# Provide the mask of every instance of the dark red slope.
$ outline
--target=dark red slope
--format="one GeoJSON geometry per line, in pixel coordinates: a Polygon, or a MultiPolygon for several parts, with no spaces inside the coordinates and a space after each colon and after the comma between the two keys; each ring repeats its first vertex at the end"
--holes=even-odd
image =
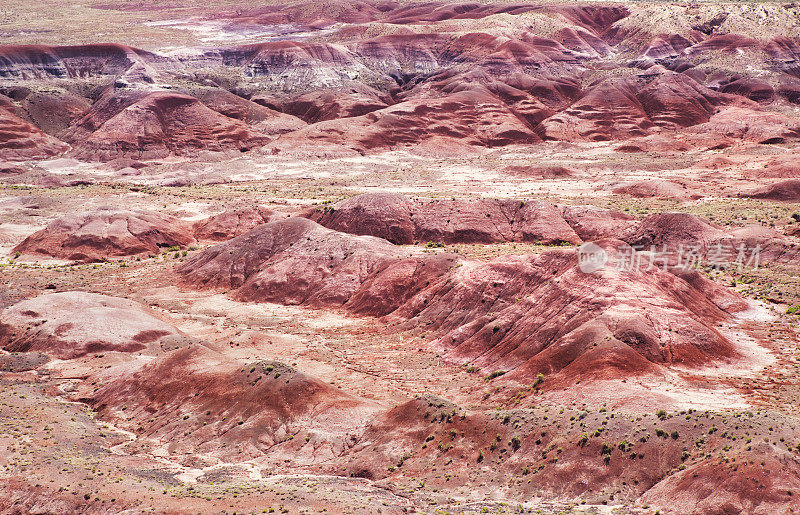
{"type": "Polygon", "coordinates": [[[227,117],[207,107],[194,97],[170,92],[156,92],[148,94],[103,123],[84,143],[80,144],[78,154],[82,159],[109,160],[122,157],[145,158],[162,158],[172,154],[190,155],[205,150],[217,151],[234,150],[244,151],[264,145],[270,140],[267,136],[255,131],[244,122],[227,117]]]}
{"type": "Polygon", "coordinates": [[[34,159],[43,159],[66,152],[69,146],[53,137],[46,134],[40,129],[16,116],[5,109],[0,109],[0,160],[11,161],[16,161],[34,159]]]}

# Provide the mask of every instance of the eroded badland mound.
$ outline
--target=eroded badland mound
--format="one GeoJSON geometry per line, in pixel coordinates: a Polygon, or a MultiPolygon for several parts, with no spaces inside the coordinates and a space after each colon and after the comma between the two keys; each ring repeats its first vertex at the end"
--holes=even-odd
{"type": "Polygon", "coordinates": [[[266,143],[270,139],[251,128],[244,122],[227,117],[212,110],[193,97],[166,92],[149,94],[103,123],[79,148],[79,156],[92,159],[107,160],[130,156],[140,159],[162,158],[172,154],[183,154],[205,150],[217,151],[232,150],[246,151],[257,145],[266,143]]]}
{"type": "MultiPolygon", "coordinates": [[[[535,242],[547,244],[579,243],[583,240],[574,227],[585,217],[570,215],[581,206],[560,206],[544,202],[532,201],[485,199],[411,199],[399,194],[380,193],[356,196],[331,206],[315,209],[308,217],[329,228],[354,234],[366,234],[380,237],[397,244],[408,244],[416,242],[466,243],[523,242],[535,242]]],[[[618,212],[598,210],[593,213],[592,239],[611,236],[628,217],[618,212]]],[[[577,231],[587,231],[584,227],[577,231]]]]}
{"type": "Polygon", "coordinates": [[[259,206],[246,206],[225,211],[194,223],[194,236],[199,240],[224,241],[245,233],[257,226],[283,217],[278,212],[259,206]]]}
{"type": "Polygon", "coordinates": [[[464,260],[448,254],[420,254],[371,236],[356,236],[327,229],[299,217],[259,226],[249,233],[205,251],[177,268],[187,283],[198,287],[233,289],[238,299],[345,308],[358,313],[381,315],[403,327],[423,327],[439,336],[437,343],[455,358],[491,369],[510,370],[523,381],[542,373],[562,373],[581,379],[654,372],[660,364],[694,365],[737,356],[732,344],[714,329],[714,324],[747,307],[745,302],[694,272],[677,275],[658,269],[624,271],[623,259],[638,260],[633,250],[621,241],[603,240],[610,256],[606,270],[588,274],[579,269],[575,250],[550,251],[538,256],[501,257],[486,263],[464,260]]]}
{"type": "Polygon", "coordinates": [[[200,451],[239,461],[268,453],[281,460],[285,458],[306,462],[324,462],[341,454],[348,447],[348,434],[355,434],[378,407],[365,400],[355,397],[281,363],[265,361],[241,363],[200,345],[192,345],[169,353],[133,373],[117,379],[92,395],[91,402],[103,417],[169,444],[170,452],[188,453],[200,451]]]}
{"type": "Polygon", "coordinates": [[[68,260],[84,262],[102,261],[109,258],[133,256],[145,253],[157,253],[166,248],[184,246],[194,241],[191,229],[187,224],[173,217],[150,211],[122,211],[108,208],[82,214],[72,215],[56,220],[27,238],[15,247],[14,251],[22,255],[41,255],[68,260]]]}
{"type": "Polygon", "coordinates": [[[172,348],[188,340],[175,327],[153,315],[145,307],[126,299],[76,291],[47,294],[20,302],[0,312],[0,340],[4,349],[13,352],[39,352],[61,359],[69,359],[103,351],[130,352],[144,351],[151,348],[162,349],[172,348]]]}

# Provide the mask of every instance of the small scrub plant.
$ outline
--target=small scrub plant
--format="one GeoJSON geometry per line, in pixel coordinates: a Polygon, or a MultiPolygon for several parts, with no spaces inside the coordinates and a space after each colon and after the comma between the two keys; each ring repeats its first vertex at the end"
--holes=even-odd
{"type": "Polygon", "coordinates": [[[490,381],[505,374],[507,372],[503,370],[497,370],[487,375],[485,381],[490,381]]]}
{"type": "Polygon", "coordinates": [[[539,373],[536,378],[536,379],[533,384],[534,389],[535,388],[542,384],[544,382],[545,378],[544,374],[540,373],[539,373]]]}

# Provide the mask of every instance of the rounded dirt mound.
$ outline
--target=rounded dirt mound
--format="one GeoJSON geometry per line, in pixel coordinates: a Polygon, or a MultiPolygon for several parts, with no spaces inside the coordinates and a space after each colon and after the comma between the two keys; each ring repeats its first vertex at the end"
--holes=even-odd
{"type": "Polygon", "coordinates": [[[613,189],[613,193],[618,194],[627,194],[635,197],[644,198],[669,198],[682,200],[686,198],[688,194],[687,188],[683,185],[664,180],[655,179],[651,180],[638,181],[620,186],[613,189]]]}
{"type": "Polygon", "coordinates": [[[331,207],[319,208],[306,215],[322,225],[338,231],[378,236],[397,244],[405,244],[431,242],[452,243],[485,243],[519,241],[549,244],[564,243],[580,243],[581,239],[564,219],[560,207],[554,204],[536,201],[525,202],[517,200],[477,199],[409,199],[399,194],[383,193],[371,193],[350,198],[331,207]]]}
{"type": "Polygon", "coordinates": [[[92,353],[115,351],[120,352],[159,351],[185,344],[189,340],[172,325],[162,320],[145,307],[131,300],[84,292],[72,291],[43,295],[17,303],[0,312],[0,344],[5,350],[13,352],[39,352],[60,359],[71,359],[92,353]]]}
{"type": "Polygon", "coordinates": [[[440,275],[452,265],[453,257],[430,256],[427,260],[414,256],[411,251],[374,237],[352,235],[327,229],[306,218],[290,218],[258,226],[249,232],[206,250],[176,268],[185,283],[198,287],[234,289],[237,299],[292,304],[308,304],[326,307],[348,305],[355,311],[378,315],[390,312],[421,288],[431,275],[440,275]],[[438,263],[438,266],[426,266],[427,261],[438,263]]]}
{"type": "Polygon", "coordinates": [[[346,449],[349,436],[366,422],[367,418],[379,409],[378,405],[351,395],[282,363],[269,361],[245,362],[235,360],[200,345],[193,345],[169,353],[135,371],[106,384],[87,399],[103,418],[121,426],[142,432],[170,447],[171,452],[206,453],[228,460],[240,461],[267,454],[277,459],[291,458],[294,464],[304,464],[330,460],[346,449]]]}
{"type": "Polygon", "coordinates": [[[649,246],[675,248],[681,245],[685,248],[696,246],[705,248],[712,242],[728,236],[726,232],[720,228],[713,225],[699,216],[683,213],[663,213],[648,216],[636,227],[623,236],[623,240],[634,246],[651,247],[649,246]]]}
{"type": "Polygon", "coordinates": [[[133,256],[146,253],[158,253],[165,248],[177,246],[184,246],[194,241],[190,225],[176,218],[151,211],[123,211],[108,208],[77,215],[67,216],[56,220],[41,230],[31,235],[13,249],[24,256],[49,256],[60,259],[83,262],[92,262],[101,261],[113,257],[133,256]]]}
{"type": "Polygon", "coordinates": [[[413,219],[415,207],[414,203],[404,195],[392,193],[372,193],[352,197],[334,205],[317,208],[306,216],[324,226],[334,230],[354,234],[376,236],[397,244],[412,244],[416,238],[416,225],[413,219]]]}
{"type": "Polygon", "coordinates": [[[632,227],[638,223],[632,216],[620,211],[614,211],[592,206],[563,206],[563,218],[583,241],[590,241],[616,237],[632,227]]]}
{"type": "Polygon", "coordinates": [[[742,194],[741,196],[758,199],[794,202],[800,201],[800,179],[791,179],[782,181],[742,194]]]}
{"type": "Polygon", "coordinates": [[[170,92],[155,92],[147,95],[106,121],[79,146],[78,156],[83,159],[106,161],[122,157],[129,157],[137,159],[152,159],[163,158],[173,154],[180,155],[192,155],[202,150],[217,151],[234,150],[245,151],[262,146],[270,141],[269,137],[252,129],[244,122],[227,117],[207,107],[194,97],[170,92]]]}
{"type": "Polygon", "coordinates": [[[249,231],[258,225],[285,217],[285,215],[260,206],[253,206],[234,209],[198,221],[193,225],[195,239],[203,241],[225,241],[245,233],[249,231]]]}

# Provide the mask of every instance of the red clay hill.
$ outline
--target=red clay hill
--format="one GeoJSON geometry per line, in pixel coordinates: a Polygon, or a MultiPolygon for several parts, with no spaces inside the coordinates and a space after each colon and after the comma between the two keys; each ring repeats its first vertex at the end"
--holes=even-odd
{"type": "Polygon", "coordinates": [[[510,376],[525,380],[544,372],[574,378],[604,378],[656,372],[661,365],[680,364],[690,366],[738,356],[732,344],[713,327],[747,305],[740,298],[694,272],[671,273],[656,267],[625,269],[625,260],[634,258],[633,250],[620,240],[603,240],[602,244],[610,259],[605,269],[590,274],[580,270],[575,249],[553,250],[540,255],[502,256],[488,262],[465,260],[447,253],[422,254],[371,236],[356,236],[327,229],[299,217],[262,225],[250,232],[205,251],[180,265],[177,270],[184,282],[196,287],[229,290],[240,300],[307,304],[322,307],[341,307],[357,313],[386,316],[386,321],[407,329],[420,328],[437,336],[436,343],[453,358],[495,370],[515,370],[510,376]]]}
{"type": "Polygon", "coordinates": [[[42,295],[13,305],[0,312],[0,346],[9,352],[39,352],[60,359],[71,359],[93,353],[108,352],[138,352],[159,353],[185,344],[190,340],[171,325],[142,305],[127,299],[77,291],[69,291],[42,295]]]}
{"type": "Polygon", "coordinates": [[[163,249],[175,246],[184,246],[194,242],[191,226],[174,217],[147,210],[129,211],[107,208],[80,214],[69,215],[51,222],[43,229],[29,236],[14,248],[14,252],[30,257],[44,256],[73,261],[90,262],[149,253],[158,253],[163,249]]]}
{"type": "Polygon", "coordinates": [[[582,242],[584,236],[594,239],[619,233],[620,228],[630,226],[633,222],[631,217],[619,212],[575,206],[567,207],[540,201],[501,200],[495,199],[411,199],[400,194],[384,193],[370,193],[349,198],[332,206],[320,207],[304,215],[336,231],[377,236],[398,244],[410,244],[416,242],[466,243],[533,242],[548,244],[570,243],[575,244],[582,242]]]}
{"type": "Polygon", "coordinates": [[[106,386],[91,394],[89,401],[104,419],[164,442],[171,453],[198,452],[213,454],[228,460],[239,461],[267,454],[276,460],[291,459],[298,465],[332,460],[348,448],[350,435],[364,425],[379,406],[347,393],[281,363],[269,361],[243,362],[232,359],[202,345],[192,345],[166,354],[142,368],[115,379],[106,386]]]}
{"type": "MultiPolygon", "coordinates": [[[[186,282],[199,287],[236,290],[235,296],[241,300],[269,301],[290,304],[308,304],[318,306],[335,306],[354,301],[368,280],[375,281],[375,275],[384,272],[392,275],[394,267],[404,266],[400,277],[405,281],[402,286],[386,291],[376,292],[387,296],[380,304],[391,310],[414,292],[413,282],[425,281],[425,277],[404,277],[407,268],[426,270],[411,250],[393,245],[385,240],[369,236],[356,236],[328,229],[304,218],[289,218],[258,226],[243,235],[205,250],[180,266],[178,271],[186,282]]],[[[445,259],[441,267],[434,267],[434,273],[442,273],[453,259],[445,259]]]]}
{"type": "Polygon", "coordinates": [[[750,191],[742,193],[742,196],[751,198],[789,202],[797,202],[800,198],[800,179],[790,179],[781,181],[750,191]]]}
{"type": "Polygon", "coordinates": [[[139,159],[149,159],[162,158],[172,154],[192,154],[203,150],[218,151],[232,150],[246,151],[269,142],[269,138],[253,129],[244,122],[227,117],[207,107],[194,97],[170,92],[155,92],[130,105],[101,125],[79,148],[78,156],[105,161],[123,157],[133,157],[139,159]]]}
{"type": "Polygon", "coordinates": [[[195,222],[193,226],[195,239],[203,241],[224,241],[248,232],[258,225],[279,219],[287,216],[275,211],[257,205],[255,206],[245,206],[229,210],[195,222]]]}

